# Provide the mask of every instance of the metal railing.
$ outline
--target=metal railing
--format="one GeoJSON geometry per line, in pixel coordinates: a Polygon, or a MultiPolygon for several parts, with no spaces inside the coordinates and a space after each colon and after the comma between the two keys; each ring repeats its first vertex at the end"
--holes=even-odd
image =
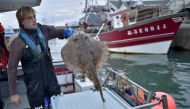
{"type": "Polygon", "coordinates": [[[180,12],[181,10],[185,8],[185,0],[174,0],[170,1],[166,6],[164,6],[147,7],[137,10],[135,15],[134,13],[135,16],[133,16],[129,19],[133,19],[129,21],[132,22],[136,22],[149,19],[157,17],[162,16],[168,15],[180,12]]]}
{"type": "Polygon", "coordinates": [[[163,102],[163,100],[157,97],[150,91],[149,91],[136,83],[130,79],[126,76],[127,73],[125,71],[121,70],[116,71],[109,67],[107,67],[105,73],[106,73],[106,77],[105,77],[103,82],[102,85],[103,86],[107,87],[115,92],[127,102],[132,106],[132,109],[136,109],[149,108],[154,106],[162,102],[163,102]],[[140,102],[139,99],[141,96],[143,101],[140,102]],[[151,102],[152,99],[156,99],[156,101],[155,102],[151,102]],[[126,90],[130,90],[132,92],[127,92],[126,90]],[[132,88],[134,89],[129,89],[132,88]],[[140,93],[141,92],[143,93],[140,93]]]}
{"type": "Polygon", "coordinates": [[[175,13],[181,11],[184,7],[185,9],[185,0],[171,0],[167,5],[170,9],[171,11],[172,9],[173,13],[175,13]]]}

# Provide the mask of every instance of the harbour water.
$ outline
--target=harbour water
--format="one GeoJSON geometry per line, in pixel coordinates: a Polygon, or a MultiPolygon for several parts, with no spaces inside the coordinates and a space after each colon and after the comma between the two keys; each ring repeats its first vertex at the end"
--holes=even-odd
{"type": "Polygon", "coordinates": [[[128,73],[129,78],[136,82],[147,89],[153,91],[160,91],[168,93],[172,95],[176,101],[177,107],[177,109],[189,109],[190,107],[190,72],[190,52],[178,52],[170,51],[168,55],[134,55],[136,54],[131,55],[115,54],[110,54],[110,56],[108,62],[114,69],[126,69],[128,73]]]}
{"type": "MultiPolygon", "coordinates": [[[[170,50],[168,54],[166,55],[150,55],[128,54],[120,54],[110,53],[108,58],[107,63],[108,64],[114,68],[112,69],[125,69],[128,73],[129,78],[136,82],[145,88],[152,91],[160,91],[168,93],[172,95],[176,101],[177,109],[189,109],[190,107],[190,57],[190,53],[189,51],[183,52],[178,52],[170,50]]],[[[50,46],[52,54],[52,55],[54,59],[53,61],[61,61],[60,51],[63,46],[66,42],[67,41],[59,40],[56,39],[49,42],[50,46]]]]}

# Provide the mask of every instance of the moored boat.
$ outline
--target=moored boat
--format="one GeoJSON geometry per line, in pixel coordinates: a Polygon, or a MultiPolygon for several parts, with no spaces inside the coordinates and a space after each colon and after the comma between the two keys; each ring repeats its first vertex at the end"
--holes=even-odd
{"type": "Polygon", "coordinates": [[[111,31],[102,33],[99,36],[100,41],[107,43],[110,50],[110,51],[114,52],[131,53],[145,53],[162,54],[166,54],[168,51],[171,43],[174,37],[174,36],[182,22],[186,13],[176,13],[178,14],[174,14],[160,17],[156,17],[148,20],[140,21],[132,25],[111,31]]]}
{"type": "MultiPolygon", "coordinates": [[[[102,29],[104,30],[100,30],[101,24],[99,23],[100,21],[95,24],[98,24],[99,28],[98,29],[97,25],[93,28],[92,27],[92,22],[88,21],[89,20],[85,17],[87,19],[85,23],[90,25],[86,25],[91,29],[102,31],[99,35],[98,39],[108,44],[109,49],[111,52],[128,53],[140,53],[163,54],[167,54],[168,51],[170,47],[172,41],[177,31],[184,19],[187,14],[188,13],[184,12],[178,13],[174,10],[169,9],[166,5],[153,4],[151,5],[142,4],[138,6],[133,5],[137,2],[133,2],[129,1],[129,3],[124,3],[126,2],[122,3],[127,5],[123,10],[123,4],[119,10],[111,11],[110,10],[109,15],[107,11],[105,13],[102,8],[102,13],[106,14],[110,16],[108,17],[101,17],[104,18],[101,22],[107,26],[102,29]],[[110,25],[110,17],[112,20],[112,25],[110,25]]],[[[106,9],[111,10],[112,8],[109,3],[107,3],[104,9],[106,9]]],[[[92,12],[91,11],[87,11],[86,13],[89,19],[92,12]]],[[[93,10],[93,6],[89,5],[91,6],[85,8],[93,10]]],[[[92,14],[95,14],[94,10],[92,14]]],[[[97,14],[101,11],[98,11],[97,13],[97,14]]],[[[98,9],[101,10],[101,8],[98,9]]],[[[110,2],[109,0],[107,1],[110,2]]]]}

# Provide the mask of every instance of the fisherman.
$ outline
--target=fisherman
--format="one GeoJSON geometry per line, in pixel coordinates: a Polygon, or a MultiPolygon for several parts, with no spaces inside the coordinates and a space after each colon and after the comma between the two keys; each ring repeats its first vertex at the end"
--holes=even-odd
{"type": "MultiPolygon", "coordinates": [[[[4,28],[1,24],[0,22],[0,70],[1,78],[4,78],[5,74],[3,73],[6,73],[6,68],[8,60],[8,52],[5,46],[4,41],[4,28]]],[[[1,91],[0,93],[0,109],[3,109],[4,103],[1,97],[1,91]]]]}
{"type": "Polygon", "coordinates": [[[48,46],[48,40],[55,38],[64,39],[70,38],[74,32],[71,28],[61,29],[56,28],[52,26],[42,25],[38,23],[36,23],[36,12],[33,8],[29,7],[23,7],[19,9],[18,9],[16,13],[16,15],[19,25],[20,29],[20,33],[18,37],[14,39],[10,46],[10,52],[8,64],[8,75],[9,91],[11,99],[11,102],[15,103],[18,107],[21,102],[21,99],[17,92],[16,88],[17,72],[17,68],[19,61],[21,61],[22,67],[22,69],[24,73],[24,80],[27,90],[27,95],[29,103],[32,109],[44,106],[44,98],[49,98],[53,95],[60,94],[60,88],[57,81],[55,74],[53,71],[52,56],[51,58],[50,50],[48,46]]]}

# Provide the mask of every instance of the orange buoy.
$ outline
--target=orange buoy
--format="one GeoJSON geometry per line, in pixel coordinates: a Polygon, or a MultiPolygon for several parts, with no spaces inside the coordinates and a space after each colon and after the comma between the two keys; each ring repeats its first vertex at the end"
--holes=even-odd
{"type": "Polygon", "coordinates": [[[131,97],[133,99],[138,102],[138,103],[143,104],[143,103],[145,99],[145,95],[143,90],[139,88],[138,88],[134,85],[127,87],[126,91],[131,97]]]}
{"type": "MultiPolygon", "coordinates": [[[[156,96],[157,97],[161,99],[162,99],[162,96],[166,96],[167,98],[167,103],[168,109],[176,109],[176,104],[174,98],[170,95],[164,92],[155,92],[156,96]]],[[[163,109],[163,104],[161,101],[161,103],[156,105],[151,108],[152,109],[163,109]]],[[[151,102],[155,102],[158,100],[155,99],[153,100],[151,100],[151,102]]]]}

